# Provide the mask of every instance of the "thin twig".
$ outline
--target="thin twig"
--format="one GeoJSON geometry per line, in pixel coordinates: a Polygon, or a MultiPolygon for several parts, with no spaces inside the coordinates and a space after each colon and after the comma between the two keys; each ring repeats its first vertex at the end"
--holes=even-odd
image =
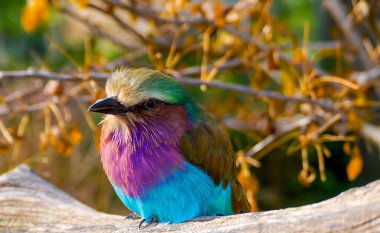
{"type": "Polygon", "coordinates": [[[261,51],[267,52],[270,49],[266,46],[261,44],[251,35],[245,34],[245,33],[234,28],[233,26],[229,25],[225,25],[222,29],[232,35],[236,36],[240,38],[245,42],[253,45],[256,47],[261,51]]]}
{"type": "Polygon", "coordinates": [[[379,138],[380,132],[380,128],[370,123],[363,123],[363,126],[361,127],[361,131],[360,133],[367,139],[374,143],[380,147],[380,136],[379,138]]]}
{"type": "MultiPolygon", "coordinates": [[[[181,76],[185,76],[200,75],[201,71],[201,67],[199,66],[192,66],[194,67],[190,67],[180,70],[176,71],[168,70],[168,73],[177,73],[181,75],[181,76]]],[[[240,66],[244,64],[244,63],[241,59],[237,58],[235,58],[230,60],[229,60],[222,63],[217,67],[220,68],[232,68],[240,66]]],[[[206,66],[206,70],[208,71],[215,67],[213,66],[215,65],[210,64],[206,66]]]]}
{"type": "MultiPolygon", "coordinates": [[[[158,13],[152,10],[152,8],[140,5],[136,5],[125,2],[122,2],[118,0],[105,0],[105,2],[118,6],[132,13],[138,14],[141,17],[148,19],[152,19],[157,22],[164,23],[168,23],[176,25],[188,24],[193,25],[205,24],[214,28],[218,28],[217,27],[214,22],[210,21],[202,16],[183,19],[177,18],[166,18],[160,17],[158,13]]],[[[227,26],[222,27],[223,30],[231,34],[240,38],[245,42],[253,45],[261,51],[268,51],[268,47],[259,43],[254,37],[238,30],[233,27],[229,25],[225,25],[227,26]]],[[[286,57],[282,57],[282,59],[289,61],[286,57]]]]}
{"type": "MultiPolygon", "coordinates": [[[[151,19],[159,23],[165,23],[172,24],[177,26],[187,24],[194,26],[203,25],[214,28],[219,28],[232,35],[240,39],[246,43],[250,44],[257,48],[260,52],[269,52],[269,47],[260,43],[251,35],[237,29],[230,25],[226,25],[222,27],[218,27],[214,22],[209,20],[203,16],[190,17],[183,19],[177,17],[173,18],[165,18],[161,17],[157,11],[153,10],[153,8],[142,5],[119,1],[120,0],[104,0],[109,4],[119,7],[128,11],[133,14],[146,19],[151,19]]],[[[294,64],[293,60],[289,57],[282,54],[278,54],[279,59],[283,62],[289,64],[294,64]]],[[[322,74],[326,73],[318,67],[312,67],[322,74]]]]}
{"type": "Polygon", "coordinates": [[[133,35],[143,43],[145,44],[147,41],[147,40],[141,33],[136,30],[126,22],[124,21],[119,17],[118,17],[114,11],[112,11],[112,13],[98,6],[93,4],[89,4],[89,7],[91,7],[109,16],[109,15],[118,23],[121,28],[126,30],[133,34],[133,35]]]}
{"type": "Polygon", "coordinates": [[[2,108],[0,110],[0,116],[7,116],[12,113],[13,114],[24,112],[25,113],[33,112],[41,110],[47,106],[48,102],[45,101],[34,104],[30,105],[29,105],[23,108],[16,109],[2,108]]]}
{"type": "Polygon", "coordinates": [[[348,18],[343,5],[339,0],[323,0],[323,4],[326,9],[334,19],[337,25],[343,33],[345,38],[349,43],[351,47],[353,47],[355,51],[358,55],[359,59],[365,68],[368,69],[374,66],[373,62],[371,60],[366,52],[362,42],[359,34],[353,27],[352,21],[348,18]]]}
{"type": "Polygon", "coordinates": [[[9,132],[7,128],[3,122],[3,121],[0,120],[0,133],[3,135],[7,142],[11,145],[14,143],[14,139],[9,132]]]}
{"type": "Polygon", "coordinates": [[[129,50],[133,50],[137,48],[136,46],[133,46],[129,43],[127,43],[119,39],[113,35],[104,31],[105,30],[100,29],[98,25],[97,25],[93,22],[89,20],[85,17],[69,7],[61,7],[60,10],[64,13],[79,21],[89,28],[91,31],[97,34],[102,37],[104,37],[108,39],[123,48],[129,50]]]}
{"type": "Polygon", "coordinates": [[[114,5],[126,10],[132,13],[137,14],[142,17],[146,19],[152,19],[157,22],[160,23],[168,23],[177,25],[188,24],[202,24],[207,22],[206,18],[200,17],[193,17],[185,19],[175,18],[166,18],[160,17],[158,13],[154,11],[153,11],[151,7],[147,7],[143,5],[137,4],[132,4],[129,2],[124,2],[117,0],[104,0],[106,3],[114,5]]]}
{"type": "Polygon", "coordinates": [[[10,103],[18,99],[27,97],[31,95],[36,93],[42,88],[43,84],[42,82],[37,82],[33,84],[33,87],[26,88],[21,90],[17,90],[13,92],[5,97],[5,101],[6,103],[10,103]]]}
{"type": "Polygon", "coordinates": [[[326,102],[311,100],[313,99],[286,96],[282,94],[263,90],[257,90],[246,86],[234,84],[228,84],[217,81],[208,82],[197,79],[186,77],[175,77],[179,82],[188,85],[194,85],[198,86],[200,85],[204,85],[211,88],[215,88],[238,92],[258,97],[265,98],[274,99],[282,101],[300,103],[307,103],[318,106],[324,109],[335,112],[339,112],[339,109],[335,108],[333,104],[327,101],[326,102]]]}
{"type": "MultiPolygon", "coordinates": [[[[342,47],[342,43],[339,41],[317,41],[313,42],[309,42],[308,45],[308,49],[311,50],[331,49],[341,49],[342,47]]],[[[281,44],[277,46],[279,50],[288,50],[292,49],[293,44],[281,44]]],[[[300,45],[295,45],[301,48],[305,45],[302,43],[298,44],[300,45]]]]}
{"type": "Polygon", "coordinates": [[[147,51],[146,47],[142,47],[142,48],[132,51],[124,56],[118,59],[116,59],[103,65],[100,65],[91,67],[93,71],[112,70],[113,70],[119,67],[125,66],[130,67],[136,64],[138,59],[146,55],[147,51]]]}
{"type": "Polygon", "coordinates": [[[298,136],[299,134],[297,131],[301,128],[307,125],[311,122],[312,118],[308,117],[305,117],[287,125],[287,127],[285,127],[280,130],[275,134],[271,134],[251,148],[249,151],[247,151],[245,155],[248,156],[253,157],[258,160],[260,159],[271,151],[275,149],[279,146],[284,144],[287,141],[293,138],[298,136]],[[268,146],[271,145],[273,146],[268,146]]]}
{"type": "Polygon", "coordinates": [[[380,66],[375,66],[377,67],[374,67],[365,71],[359,72],[353,74],[350,79],[357,82],[358,85],[361,86],[368,85],[373,82],[380,79],[380,66]]]}

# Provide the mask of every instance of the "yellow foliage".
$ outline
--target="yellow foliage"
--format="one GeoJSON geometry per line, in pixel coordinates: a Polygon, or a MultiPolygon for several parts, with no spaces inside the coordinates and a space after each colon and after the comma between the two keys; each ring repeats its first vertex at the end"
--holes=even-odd
{"type": "Polygon", "coordinates": [[[101,129],[99,128],[98,127],[94,133],[94,138],[96,147],[99,152],[100,150],[100,143],[101,129]]]}
{"type": "Polygon", "coordinates": [[[225,20],[224,16],[223,7],[221,3],[220,2],[216,2],[214,6],[215,22],[216,25],[220,27],[223,27],[225,24],[225,20]]]}
{"type": "Polygon", "coordinates": [[[303,169],[299,172],[298,176],[298,180],[302,185],[307,186],[311,184],[316,178],[316,173],[314,168],[312,167],[308,167],[307,169],[303,169]]]}
{"type": "Polygon", "coordinates": [[[357,111],[349,111],[347,115],[348,123],[349,128],[352,130],[356,132],[360,132],[362,125],[362,121],[360,116],[359,116],[357,111]]]}
{"type": "Polygon", "coordinates": [[[293,78],[290,73],[286,70],[281,70],[280,73],[280,79],[283,85],[283,93],[287,96],[294,96],[297,91],[298,88],[296,83],[295,83],[293,78]]]}
{"type": "Polygon", "coordinates": [[[343,145],[343,149],[344,153],[348,155],[351,154],[352,150],[351,143],[349,142],[345,142],[343,145]]]}
{"type": "Polygon", "coordinates": [[[267,57],[267,61],[268,67],[270,70],[278,70],[279,68],[280,62],[279,58],[279,54],[275,51],[273,47],[268,51],[267,57]]]}
{"type": "Polygon", "coordinates": [[[237,178],[239,182],[242,186],[247,198],[248,202],[249,202],[251,207],[251,211],[256,212],[254,211],[259,211],[259,208],[257,202],[256,197],[255,197],[258,192],[259,188],[259,183],[257,178],[252,174],[248,171],[245,170],[248,168],[244,168],[238,173],[237,178]]]}
{"type": "Polygon", "coordinates": [[[43,92],[48,95],[57,95],[61,94],[63,90],[62,87],[61,83],[56,80],[49,80],[45,86],[43,92]]]}
{"type": "Polygon", "coordinates": [[[2,95],[0,95],[0,102],[1,104],[6,102],[6,97],[2,95]]]}
{"type": "Polygon", "coordinates": [[[9,142],[8,144],[5,139],[1,138],[0,139],[0,156],[3,155],[3,156],[7,154],[10,148],[9,142]]]}
{"type": "Polygon", "coordinates": [[[28,0],[27,3],[24,8],[21,17],[21,24],[24,30],[29,33],[34,31],[35,30],[43,23],[48,19],[49,14],[48,1],[46,0],[28,0]]]}
{"type": "Polygon", "coordinates": [[[75,145],[79,144],[82,139],[83,136],[80,130],[77,126],[74,126],[70,132],[69,138],[70,136],[70,142],[74,145],[75,145]]]}
{"type": "Polygon", "coordinates": [[[359,92],[357,95],[357,97],[354,102],[356,106],[360,107],[364,107],[366,106],[368,101],[367,100],[365,93],[359,92]]]}
{"type": "MultiPolygon", "coordinates": [[[[82,135],[83,134],[76,132],[80,130],[76,129],[73,129],[70,134],[70,139],[68,139],[58,126],[53,126],[47,136],[47,140],[55,151],[64,156],[68,157],[72,155],[74,147],[74,143],[79,143],[82,137],[82,135]]],[[[46,144],[44,136],[40,137],[40,147],[46,146],[46,144]]]]}
{"type": "Polygon", "coordinates": [[[42,132],[41,132],[39,136],[40,140],[39,141],[39,147],[41,151],[45,151],[47,148],[48,142],[48,138],[46,134],[42,132]]]}
{"type": "Polygon", "coordinates": [[[72,0],[69,2],[73,2],[79,7],[77,8],[82,9],[86,7],[87,7],[88,3],[88,0],[72,0]]]}
{"type": "Polygon", "coordinates": [[[259,182],[257,178],[250,171],[250,166],[260,167],[261,164],[256,160],[250,157],[246,156],[244,152],[242,151],[238,151],[236,155],[237,158],[236,163],[240,166],[240,170],[237,175],[237,179],[241,185],[249,203],[251,207],[251,211],[259,211],[259,210],[256,198],[256,194],[258,193],[259,187],[259,182]]]}
{"type": "Polygon", "coordinates": [[[293,61],[297,63],[301,63],[301,62],[305,61],[306,57],[304,51],[303,52],[302,48],[298,48],[294,51],[293,60],[293,61]]]}

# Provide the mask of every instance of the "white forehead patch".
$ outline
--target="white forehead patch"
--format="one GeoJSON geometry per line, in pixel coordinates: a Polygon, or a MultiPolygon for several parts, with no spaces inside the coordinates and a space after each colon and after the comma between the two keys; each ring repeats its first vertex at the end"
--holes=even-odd
{"type": "Polygon", "coordinates": [[[153,75],[155,71],[148,69],[143,68],[139,69],[129,69],[123,68],[114,72],[111,77],[107,80],[106,87],[106,93],[108,97],[116,96],[120,102],[127,106],[132,106],[140,103],[150,98],[162,99],[164,97],[163,93],[155,91],[143,91],[139,88],[142,83],[153,75]]]}

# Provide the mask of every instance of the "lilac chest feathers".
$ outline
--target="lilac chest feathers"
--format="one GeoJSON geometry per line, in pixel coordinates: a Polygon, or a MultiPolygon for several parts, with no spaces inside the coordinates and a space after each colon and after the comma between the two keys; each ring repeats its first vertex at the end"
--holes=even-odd
{"type": "Polygon", "coordinates": [[[166,110],[162,113],[158,112],[150,116],[140,116],[132,120],[112,116],[105,119],[102,129],[101,146],[101,159],[105,172],[112,184],[116,185],[126,194],[131,197],[144,196],[157,184],[164,180],[176,171],[180,169],[185,169],[185,160],[179,152],[179,144],[182,136],[189,124],[185,108],[181,106],[168,106],[166,110]]]}

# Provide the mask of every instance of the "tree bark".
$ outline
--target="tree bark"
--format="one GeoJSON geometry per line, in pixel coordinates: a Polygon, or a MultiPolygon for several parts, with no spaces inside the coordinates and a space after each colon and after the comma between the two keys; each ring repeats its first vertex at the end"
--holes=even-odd
{"type": "MultiPolygon", "coordinates": [[[[318,203],[301,207],[221,217],[206,217],[197,219],[180,224],[160,224],[140,230],[146,232],[168,231],[189,232],[283,232],[380,232],[380,179],[362,187],[349,190],[331,199],[318,203]]],[[[22,165],[0,177],[0,232],[134,232],[138,231],[139,220],[126,220],[124,216],[120,216],[101,213],[81,203],[38,176],[27,165],[22,165]]]]}

